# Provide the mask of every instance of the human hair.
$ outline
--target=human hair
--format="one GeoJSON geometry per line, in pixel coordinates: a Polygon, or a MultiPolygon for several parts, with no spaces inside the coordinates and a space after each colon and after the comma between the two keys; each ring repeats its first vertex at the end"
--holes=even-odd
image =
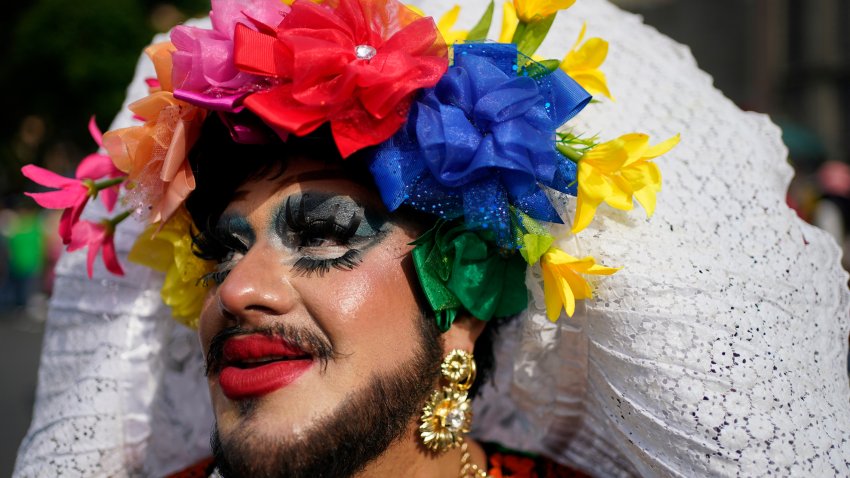
{"type": "MultiPolygon", "coordinates": [[[[343,170],[347,178],[372,190],[377,190],[363,155],[358,154],[343,160],[336,147],[329,128],[325,126],[310,134],[302,137],[292,135],[284,142],[275,136],[267,142],[260,144],[246,144],[237,142],[232,138],[229,130],[216,115],[212,114],[204,122],[199,137],[188,155],[197,185],[186,201],[186,206],[198,230],[192,232],[196,255],[205,259],[211,259],[204,255],[212,231],[218,219],[232,200],[235,192],[245,182],[271,175],[282,175],[291,159],[307,157],[324,161],[343,170]]],[[[485,382],[494,364],[492,342],[499,326],[506,319],[492,319],[476,342],[474,352],[479,376],[472,390],[473,396],[481,384],[485,382]]],[[[433,227],[437,217],[403,206],[392,214],[405,224],[413,224],[420,234],[433,227]]],[[[425,319],[437,327],[433,312],[428,305],[421,288],[417,283],[414,289],[425,319]]]]}

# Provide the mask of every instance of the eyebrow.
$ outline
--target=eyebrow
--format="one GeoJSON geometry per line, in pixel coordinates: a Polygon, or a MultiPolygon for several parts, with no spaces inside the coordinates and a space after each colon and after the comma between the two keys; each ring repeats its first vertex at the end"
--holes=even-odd
{"type": "Polygon", "coordinates": [[[364,206],[347,194],[335,193],[326,191],[320,190],[308,190],[291,194],[284,199],[279,206],[274,221],[279,230],[284,224],[288,230],[303,222],[309,222],[317,217],[325,219],[340,219],[360,222],[365,212],[364,206]]]}
{"type": "Polygon", "coordinates": [[[362,202],[357,198],[345,193],[330,192],[320,189],[310,189],[294,193],[286,197],[279,205],[273,220],[274,227],[278,230],[289,230],[303,228],[310,222],[332,220],[340,226],[354,227],[354,234],[361,236],[370,236],[377,234],[386,229],[386,224],[392,219],[383,210],[370,202],[362,202]]]}

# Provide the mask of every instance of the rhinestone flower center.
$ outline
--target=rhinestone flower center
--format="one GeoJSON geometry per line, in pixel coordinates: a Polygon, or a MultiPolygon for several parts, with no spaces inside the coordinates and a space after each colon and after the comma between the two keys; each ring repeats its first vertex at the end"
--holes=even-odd
{"type": "Polygon", "coordinates": [[[465,413],[461,410],[457,409],[452,409],[454,410],[449,411],[445,418],[445,425],[450,431],[454,433],[458,433],[463,427],[466,419],[465,413]]]}
{"type": "Polygon", "coordinates": [[[377,50],[373,46],[365,44],[363,44],[355,47],[354,51],[357,58],[363,60],[369,60],[373,58],[377,54],[377,50]]]}

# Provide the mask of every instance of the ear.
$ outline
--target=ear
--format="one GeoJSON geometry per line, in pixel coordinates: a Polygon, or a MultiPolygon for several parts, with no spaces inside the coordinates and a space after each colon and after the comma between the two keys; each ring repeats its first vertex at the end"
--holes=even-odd
{"type": "Polygon", "coordinates": [[[444,355],[447,355],[450,351],[458,349],[472,353],[476,341],[486,326],[486,322],[475,318],[467,312],[462,312],[455,320],[448,331],[443,334],[443,341],[444,355]]]}

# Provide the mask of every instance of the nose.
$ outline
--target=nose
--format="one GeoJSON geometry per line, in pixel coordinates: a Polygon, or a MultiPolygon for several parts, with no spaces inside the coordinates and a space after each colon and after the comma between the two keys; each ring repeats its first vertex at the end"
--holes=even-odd
{"type": "Polygon", "coordinates": [[[255,244],[233,268],[218,288],[217,293],[224,314],[236,319],[238,325],[258,325],[267,319],[282,316],[291,311],[297,301],[297,294],[290,281],[287,266],[276,260],[274,252],[255,244]]]}

